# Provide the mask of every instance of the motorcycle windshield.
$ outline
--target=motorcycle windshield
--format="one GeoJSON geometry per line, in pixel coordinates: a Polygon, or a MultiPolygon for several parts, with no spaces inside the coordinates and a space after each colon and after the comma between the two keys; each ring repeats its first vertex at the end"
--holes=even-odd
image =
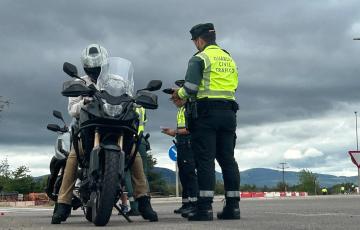
{"type": "Polygon", "coordinates": [[[101,91],[105,91],[112,96],[116,97],[125,94],[132,96],[134,89],[134,84],[133,75],[134,71],[132,63],[128,60],[123,58],[117,57],[110,57],[107,64],[103,67],[100,75],[97,81],[97,88],[101,91]]]}

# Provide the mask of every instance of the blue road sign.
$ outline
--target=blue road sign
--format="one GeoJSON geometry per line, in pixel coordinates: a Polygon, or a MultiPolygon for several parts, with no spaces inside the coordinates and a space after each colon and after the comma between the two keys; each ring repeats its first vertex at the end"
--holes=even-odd
{"type": "Polygon", "coordinates": [[[177,150],[175,145],[173,145],[169,148],[168,152],[170,159],[174,161],[177,161],[177,150]]]}

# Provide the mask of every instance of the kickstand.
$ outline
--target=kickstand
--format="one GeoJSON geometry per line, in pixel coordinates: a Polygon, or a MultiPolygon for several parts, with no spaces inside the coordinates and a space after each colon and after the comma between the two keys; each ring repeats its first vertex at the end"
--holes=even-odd
{"type": "Polygon", "coordinates": [[[121,209],[118,204],[115,204],[114,206],[125,219],[130,223],[133,221],[121,210],[121,209]]]}

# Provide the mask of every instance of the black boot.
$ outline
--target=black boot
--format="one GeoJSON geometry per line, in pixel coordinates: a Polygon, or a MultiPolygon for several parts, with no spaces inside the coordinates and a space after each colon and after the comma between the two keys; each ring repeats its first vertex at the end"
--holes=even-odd
{"type": "Polygon", "coordinates": [[[181,213],[181,216],[185,218],[188,218],[188,216],[191,212],[195,212],[196,210],[196,203],[192,202],[189,202],[186,208],[183,209],[181,213]]]}
{"type": "Polygon", "coordinates": [[[240,219],[240,215],[239,200],[237,199],[233,199],[227,198],[226,201],[225,205],[223,208],[222,212],[218,212],[217,214],[217,218],[220,219],[228,220],[235,219],[240,219]]]}
{"type": "Polygon", "coordinates": [[[143,196],[137,199],[138,203],[138,209],[140,213],[143,218],[152,222],[158,221],[158,217],[156,212],[152,209],[152,207],[150,203],[150,197],[148,196],[143,196]]]}
{"type": "Polygon", "coordinates": [[[140,216],[140,212],[136,209],[130,209],[130,211],[125,214],[128,216],[140,216]]]}
{"type": "Polygon", "coordinates": [[[56,207],[56,209],[52,217],[51,225],[52,224],[59,224],[64,221],[68,218],[71,212],[71,205],[60,203],[58,203],[56,207]]]}
{"type": "Polygon", "coordinates": [[[213,219],[213,213],[212,208],[210,209],[205,210],[199,209],[197,208],[194,212],[190,212],[188,215],[188,220],[191,221],[212,221],[213,219]]]}
{"type": "Polygon", "coordinates": [[[213,219],[213,215],[212,204],[211,206],[212,201],[208,200],[203,200],[205,201],[198,200],[196,204],[196,208],[191,212],[187,214],[189,215],[187,216],[189,221],[212,221],[213,219]]]}
{"type": "Polygon", "coordinates": [[[189,202],[185,202],[187,203],[183,203],[181,207],[177,209],[174,210],[174,213],[177,214],[181,214],[183,211],[184,210],[188,208],[189,206],[189,202]]]}

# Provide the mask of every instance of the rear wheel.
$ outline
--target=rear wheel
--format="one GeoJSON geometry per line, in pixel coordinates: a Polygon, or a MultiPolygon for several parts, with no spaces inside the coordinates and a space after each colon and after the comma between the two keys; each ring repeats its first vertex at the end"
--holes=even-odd
{"type": "Polygon", "coordinates": [[[93,223],[97,226],[103,226],[107,224],[110,218],[112,211],[114,205],[119,192],[120,184],[120,178],[119,174],[120,158],[119,153],[114,151],[108,151],[104,150],[104,158],[102,170],[101,181],[100,186],[98,186],[97,190],[93,192],[94,199],[93,200],[91,210],[91,218],[93,223]]]}

